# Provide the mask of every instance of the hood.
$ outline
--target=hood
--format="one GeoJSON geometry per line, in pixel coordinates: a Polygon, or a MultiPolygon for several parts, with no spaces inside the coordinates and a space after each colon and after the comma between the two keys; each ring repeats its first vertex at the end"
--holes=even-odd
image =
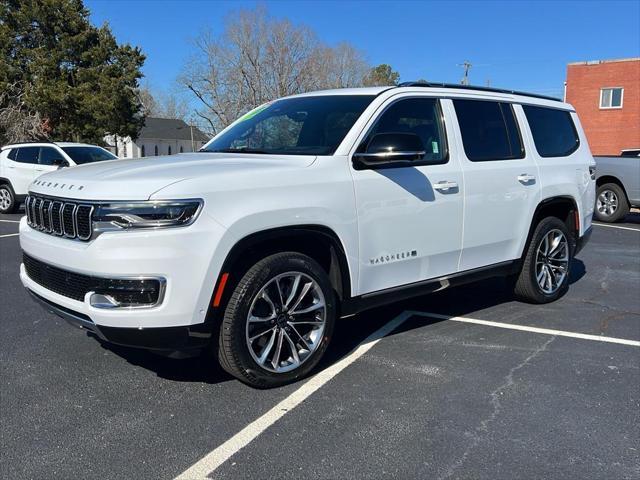
{"type": "Polygon", "coordinates": [[[169,185],[192,178],[213,177],[224,174],[253,173],[259,174],[265,170],[272,171],[279,169],[304,168],[313,163],[315,157],[305,156],[288,156],[212,153],[188,153],[176,155],[124,160],[116,160],[65,168],[38,177],[29,187],[29,191],[57,197],[87,200],[145,200],[150,198],[153,193],[169,185]]]}

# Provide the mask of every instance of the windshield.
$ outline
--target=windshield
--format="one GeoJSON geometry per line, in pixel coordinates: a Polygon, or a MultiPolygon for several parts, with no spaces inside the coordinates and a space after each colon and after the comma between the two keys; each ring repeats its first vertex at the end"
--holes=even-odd
{"type": "Polygon", "coordinates": [[[213,152],[277,154],[292,155],[329,155],[333,154],[357,119],[375,97],[370,95],[333,95],[302,97],[278,100],[255,109],[239,119],[233,126],[210,142],[200,151],[213,152]]]}
{"type": "Polygon", "coordinates": [[[62,147],[62,150],[78,165],[87,163],[91,163],[108,160],[113,160],[119,158],[111,153],[99,147],[87,146],[80,146],[76,147],[62,147]]]}

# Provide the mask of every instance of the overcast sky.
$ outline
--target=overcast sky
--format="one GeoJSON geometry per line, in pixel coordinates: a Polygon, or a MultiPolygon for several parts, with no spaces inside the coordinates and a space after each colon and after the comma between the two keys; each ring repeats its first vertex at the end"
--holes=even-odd
{"type": "MultiPolygon", "coordinates": [[[[402,81],[423,78],[435,81],[460,82],[463,68],[457,65],[468,59],[473,65],[470,76],[472,84],[511,88],[558,96],[562,94],[567,62],[640,56],[640,1],[526,1],[492,2],[484,1],[416,2],[342,1],[276,1],[262,2],[273,17],[287,17],[295,23],[303,23],[312,28],[322,40],[330,44],[347,41],[363,51],[371,64],[387,63],[400,72],[402,81]]],[[[160,90],[170,90],[185,61],[192,52],[189,40],[206,28],[222,31],[225,17],[241,6],[254,7],[256,2],[223,1],[86,0],[93,23],[109,22],[118,40],[140,46],[148,57],[143,70],[151,87],[160,90]]]]}

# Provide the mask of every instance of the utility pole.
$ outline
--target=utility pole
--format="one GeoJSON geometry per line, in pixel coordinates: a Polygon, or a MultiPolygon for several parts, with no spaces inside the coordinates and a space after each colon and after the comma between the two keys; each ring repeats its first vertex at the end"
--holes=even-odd
{"type": "Polygon", "coordinates": [[[190,125],[191,142],[192,152],[195,152],[194,140],[193,135],[193,126],[191,121],[189,127],[190,125]]]}
{"type": "Polygon", "coordinates": [[[464,69],[464,74],[462,79],[461,82],[462,85],[469,85],[469,70],[471,69],[472,65],[467,59],[464,63],[460,64],[458,64],[458,66],[462,66],[464,69]]]}

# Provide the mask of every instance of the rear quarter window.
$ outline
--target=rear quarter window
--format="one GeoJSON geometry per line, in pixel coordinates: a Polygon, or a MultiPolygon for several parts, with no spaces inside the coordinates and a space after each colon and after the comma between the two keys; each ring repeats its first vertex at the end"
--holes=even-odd
{"type": "Polygon", "coordinates": [[[579,146],[579,138],[573,120],[569,111],[543,107],[527,105],[523,105],[523,109],[533,136],[535,146],[538,153],[541,157],[560,157],[567,156],[574,152],[579,146]]]}

